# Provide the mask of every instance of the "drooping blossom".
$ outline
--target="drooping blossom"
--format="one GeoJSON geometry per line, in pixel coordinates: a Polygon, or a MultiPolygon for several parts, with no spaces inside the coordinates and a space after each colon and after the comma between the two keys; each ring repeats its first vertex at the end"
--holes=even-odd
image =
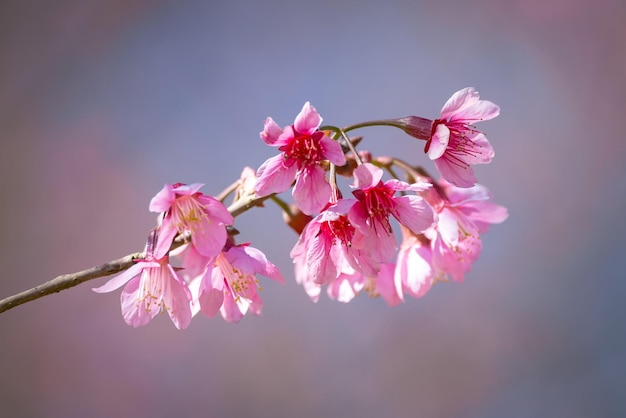
{"type": "Polygon", "coordinates": [[[143,260],[139,260],[130,268],[111,279],[102,286],[92,289],[98,293],[110,292],[126,284],[121,294],[121,309],[124,320],[129,326],[137,327],[145,325],[160,312],[166,311],[174,324],[179,329],[184,329],[189,325],[192,317],[190,305],[192,297],[186,283],[169,263],[169,256],[156,258],[152,252],[153,246],[149,240],[146,252],[146,256],[143,260]]]}
{"type": "Polygon", "coordinates": [[[310,103],[306,102],[292,125],[281,129],[272,118],[268,117],[264,124],[264,129],[260,134],[261,138],[269,145],[278,147],[280,154],[265,161],[257,171],[258,179],[256,186],[256,193],[262,197],[270,194],[283,192],[289,188],[295,179],[296,182],[292,192],[294,200],[303,212],[308,215],[319,212],[329,201],[331,190],[325,175],[325,170],[320,166],[321,162],[327,160],[336,165],[340,166],[345,164],[346,160],[340,145],[318,129],[322,122],[322,118],[310,103]]]}
{"type": "Polygon", "coordinates": [[[489,101],[479,99],[479,94],[474,88],[470,87],[456,92],[445,104],[442,109],[440,118],[435,120],[432,127],[432,135],[425,147],[425,151],[434,162],[444,179],[459,187],[470,187],[477,183],[473,170],[469,165],[490,163],[494,156],[494,152],[485,135],[476,129],[472,124],[482,121],[492,119],[499,115],[500,110],[498,106],[489,101]]]}
{"type": "Polygon", "coordinates": [[[302,284],[309,281],[319,285],[326,285],[333,281],[341,274],[351,275],[357,272],[370,275],[377,275],[378,265],[372,260],[367,251],[362,245],[365,241],[358,237],[361,233],[350,222],[347,215],[351,207],[356,201],[352,199],[341,199],[336,203],[331,205],[307,224],[290,254],[295,264],[296,280],[302,284]]]}
{"type": "Polygon", "coordinates": [[[472,86],[458,91],[444,104],[439,118],[433,121],[415,116],[397,119],[390,121],[403,129],[410,135],[422,140],[426,140],[425,151],[430,159],[434,161],[436,166],[444,179],[459,187],[471,187],[477,182],[471,165],[488,163],[494,158],[494,152],[485,135],[474,127],[474,123],[492,119],[499,115],[500,110],[498,106],[489,101],[479,99],[479,94],[472,86]]]}
{"type": "Polygon", "coordinates": [[[390,222],[390,216],[396,218],[400,223],[417,234],[432,226],[434,219],[433,211],[429,205],[421,196],[415,195],[396,196],[396,192],[405,191],[422,192],[431,186],[427,183],[420,183],[410,184],[394,179],[382,182],[383,170],[367,162],[359,166],[354,172],[355,178],[353,194],[357,200],[348,213],[348,218],[353,226],[358,228],[368,242],[362,246],[367,249],[374,262],[380,263],[389,263],[393,261],[397,244],[390,222]]]}
{"type": "Polygon", "coordinates": [[[198,191],[203,185],[198,183],[188,185],[180,183],[175,184],[166,184],[162,190],[151,200],[149,208],[151,212],[163,213],[159,238],[155,251],[155,257],[160,258],[167,254],[173,240],[177,233],[189,233],[191,237],[191,243],[202,256],[212,257],[218,254],[226,243],[227,233],[225,225],[232,225],[233,217],[222,203],[213,197],[202,194],[198,191]]]}
{"type": "Polygon", "coordinates": [[[414,296],[420,296],[427,291],[431,284],[448,276],[457,281],[463,281],[465,273],[469,272],[473,263],[480,255],[482,248],[481,234],[486,232],[492,224],[501,223],[509,216],[506,208],[491,201],[492,197],[488,190],[482,185],[476,185],[470,188],[459,188],[441,179],[436,186],[424,195],[437,213],[437,221],[434,227],[424,232],[423,237],[413,239],[407,232],[405,236],[406,246],[411,246],[412,258],[406,256],[407,269],[416,274],[412,278],[402,277],[402,283],[415,291],[414,296]],[[430,278],[426,267],[426,263],[431,266],[430,278]],[[424,247],[424,242],[430,242],[429,250],[424,247]],[[423,283],[423,288],[417,285],[423,283]]]}
{"type": "Polygon", "coordinates": [[[260,315],[263,303],[258,293],[260,286],[256,275],[260,274],[283,284],[283,277],[274,264],[269,261],[261,251],[246,244],[231,246],[218,254],[207,267],[206,272],[200,281],[198,299],[200,310],[209,317],[213,317],[219,311],[227,322],[239,322],[248,311],[256,315],[260,315]]]}

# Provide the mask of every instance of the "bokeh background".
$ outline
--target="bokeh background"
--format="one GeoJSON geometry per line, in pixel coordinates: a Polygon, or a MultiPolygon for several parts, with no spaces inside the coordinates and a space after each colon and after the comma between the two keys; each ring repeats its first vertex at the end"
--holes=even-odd
{"type": "MultiPolygon", "coordinates": [[[[77,271],[142,249],[155,217],[146,210],[150,198],[167,182],[203,182],[205,193],[216,194],[237,177],[245,164],[256,167],[275,152],[257,137],[266,115],[285,125],[291,123],[305,101],[311,100],[328,123],[340,126],[369,119],[418,115],[434,118],[451,93],[469,85],[502,107],[501,117],[481,125],[497,152],[493,163],[478,169],[479,178],[510,211],[510,218],[484,236],[484,253],[464,283],[439,284],[425,296],[394,308],[363,295],[347,305],[327,300],[313,304],[294,281],[288,253],[296,239],[274,206],[246,213],[236,220],[242,241],[251,241],[282,269],[287,284],[264,283],[264,316],[245,318],[238,326],[198,316],[187,330],[178,332],[164,314],[139,330],[126,326],[119,311],[119,292],[99,296],[89,290],[105,278],[26,304],[0,315],[0,414],[4,417],[321,417],[619,417],[626,413],[626,303],[624,240],[626,233],[626,148],[624,137],[626,105],[626,4],[619,0],[258,1],[5,1],[0,2],[0,297],[8,296],[62,274],[77,271]]],[[[376,154],[395,154],[434,169],[422,154],[422,144],[392,129],[364,130],[366,147],[376,154]]]]}

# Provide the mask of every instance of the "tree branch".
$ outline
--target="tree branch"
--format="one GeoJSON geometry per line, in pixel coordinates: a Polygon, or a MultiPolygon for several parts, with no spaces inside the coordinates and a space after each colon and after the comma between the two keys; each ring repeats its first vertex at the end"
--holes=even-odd
{"type": "Polygon", "coordinates": [[[113,274],[118,273],[132,266],[135,259],[139,259],[143,257],[143,253],[134,253],[102,265],[85,270],[76,273],[61,275],[49,281],[30,289],[4,299],[0,301],[0,313],[25,303],[78,285],[89,280],[113,274]]]}
{"type": "MultiPolygon", "coordinates": [[[[61,275],[49,281],[30,289],[4,299],[0,300],[0,313],[25,303],[73,287],[90,280],[122,272],[132,266],[135,260],[144,258],[145,254],[142,252],[128,255],[113,261],[75,273],[61,275]]],[[[261,205],[263,201],[274,195],[265,196],[261,198],[251,195],[242,198],[233,203],[228,209],[231,214],[235,217],[253,207],[261,205]]],[[[172,244],[170,250],[177,248],[185,243],[187,236],[183,235],[179,235],[172,244]]]]}

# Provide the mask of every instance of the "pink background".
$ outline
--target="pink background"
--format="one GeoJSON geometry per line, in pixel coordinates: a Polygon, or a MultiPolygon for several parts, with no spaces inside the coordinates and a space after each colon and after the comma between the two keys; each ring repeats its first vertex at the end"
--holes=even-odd
{"type": "MultiPolygon", "coordinates": [[[[624,126],[626,110],[626,5],[620,0],[412,1],[67,1],[47,2],[6,0],[0,3],[0,256],[0,297],[8,296],[62,274],[77,271],[141,249],[155,218],[147,209],[148,201],[167,182],[204,182],[204,192],[215,194],[237,177],[244,164],[257,167],[274,152],[257,137],[265,117],[271,115],[281,124],[290,124],[304,102],[310,100],[329,124],[344,125],[368,119],[417,115],[434,118],[453,91],[470,85],[503,108],[500,118],[482,125],[496,150],[496,161],[477,170],[479,178],[510,211],[510,219],[485,235],[483,255],[463,284],[439,284],[425,297],[392,309],[363,295],[347,306],[324,298],[315,306],[295,283],[288,253],[297,237],[283,225],[276,206],[250,212],[236,219],[241,240],[251,241],[280,267],[288,282],[283,286],[266,281],[262,295],[266,304],[263,317],[247,317],[238,326],[199,316],[186,331],[177,331],[164,314],[140,330],[126,326],[119,311],[119,292],[99,296],[89,290],[104,278],[0,314],[0,415],[9,417],[216,416],[285,417],[562,417],[619,416],[626,408],[623,390],[626,373],[625,293],[626,177],[624,126]]],[[[434,169],[421,153],[422,145],[391,129],[363,130],[370,151],[398,155],[434,169]]]]}

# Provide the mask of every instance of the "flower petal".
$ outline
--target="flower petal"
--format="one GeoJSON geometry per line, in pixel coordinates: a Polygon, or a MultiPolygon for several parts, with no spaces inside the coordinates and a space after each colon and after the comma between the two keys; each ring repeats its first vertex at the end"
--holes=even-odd
{"type": "Polygon", "coordinates": [[[268,145],[274,145],[277,140],[283,132],[280,126],[269,116],[264,122],[264,130],[260,134],[261,139],[268,145]]]}
{"type": "Polygon", "coordinates": [[[319,145],[322,151],[322,155],[328,160],[332,163],[338,166],[342,166],[346,164],[346,159],[340,144],[336,141],[332,139],[325,135],[320,138],[319,145]]]}
{"type": "Polygon", "coordinates": [[[297,116],[294,122],[294,127],[296,131],[302,134],[311,134],[315,132],[321,124],[323,119],[321,117],[314,107],[307,101],[300,112],[297,116]]]}
{"type": "Polygon", "coordinates": [[[331,193],[331,188],[325,176],[325,172],[320,166],[313,166],[311,167],[305,167],[298,173],[295,185],[292,192],[295,203],[304,214],[311,215],[320,212],[329,201],[331,193]]]}
{"type": "Polygon", "coordinates": [[[281,193],[288,189],[291,185],[295,178],[297,170],[297,166],[294,164],[290,166],[285,165],[283,155],[279,154],[266,160],[257,171],[258,178],[255,188],[257,194],[261,197],[269,195],[273,193],[281,193]]]}
{"type": "Polygon", "coordinates": [[[439,159],[445,152],[449,143],[450,135],[450,131],[448,127],[444,124],[438,124],[435,131],[432,136],[430,141],[428,144],[428,149],[427,154],[430,159],[433,160],[439,159]]]}
{"type": "Polygon", "coordinates": [[[96,288],[92,288],[93,291],[97,293],[105,293],[110,292],[120,287],[126,283],[134,277],[140,274],[145,267],[159,267],[158,263],[154,262],[146,262],[140,261],[129,268],[125,271],[119,274],[112,278],[102,286],[96,288]]]}

